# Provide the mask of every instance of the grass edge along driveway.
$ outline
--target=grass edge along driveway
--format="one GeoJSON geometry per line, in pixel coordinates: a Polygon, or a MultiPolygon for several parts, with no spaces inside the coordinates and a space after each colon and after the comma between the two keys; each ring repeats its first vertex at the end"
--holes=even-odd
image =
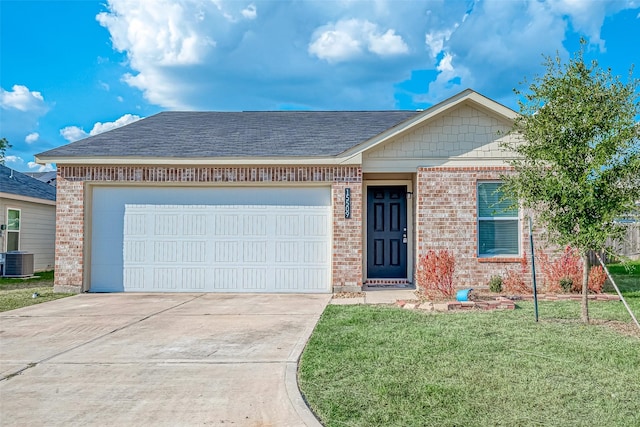
{"type": "Polygon", "coordinates": [[[53,285],[54,271],[48,271],[35,273],[34,277],[25,279],[0,277],[0,312],[3,312],[15,309],[71,296],[73,294],[63,293],[53,293],[53,285]],[[33,298],[34,293],[38,294],[37,298],[33,298]]]}

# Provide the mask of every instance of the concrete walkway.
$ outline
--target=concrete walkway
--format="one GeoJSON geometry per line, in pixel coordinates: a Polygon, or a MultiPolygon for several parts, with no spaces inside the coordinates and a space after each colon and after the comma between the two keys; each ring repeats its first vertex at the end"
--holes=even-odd
{"type": "Polygon", "coordinates": [[[399,300],[415,300],[416,298],[415,289],[405,289],[383,288],[378,289],[362,291],[363,296],[351,298],[335,298],[331,300],[331,304],[343,305],[364,304],[394,304],[399,300]]]}
{"type": "Polygon", "coordinates": [[[50,425],[115,425],[165,426],[188,425],[285,426],[320,426],[303,401],[296,384],[297,360],[320,315],[329,301],[329,295],[147,294],[84,294],[0,314],[0,426],[50,425]]]}

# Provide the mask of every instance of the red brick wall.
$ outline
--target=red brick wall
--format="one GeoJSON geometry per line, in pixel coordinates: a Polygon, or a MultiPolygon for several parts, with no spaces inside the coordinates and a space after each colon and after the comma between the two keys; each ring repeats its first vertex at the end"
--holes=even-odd
{"type": "Polygon", "coordinates": [[[362,223],[362,181],[352,182],[334,183],[332,187],[332,194],[334,210],[333,231],[333,280],[334,292],[359,290],[363,281],[362,262],[362,223]],[[350,218],[345,218],[345,191],[346,187],[350,188],[351,211],[350,218]]]}
{"type": "Polygon", "coordinates": [[[361,248],[362,206],[362,169],[356,166],[262,167],[231,167],[227,168],[211,167],[111,166],[59,166],[57,182],[57,208],[55,278],[56,291],[82,292],[84,258],[84,184],[96,182],[129,183],[213,183],[252,182],[259,183],[272,182],[331,183],[334,214],[333,280],[334,288],[362,284],[362,252],[361,248]],[[351,188],[351,219],[344,219],[344,187],[351,188]]]}
{"type": "MultiPolygon", "coordinates": [[[[493,274],[503,275],[507,268],[520,268],[521,257],[505,258],[477,258],[477,182],[485,180],[498,180],[502,174],[508,173],[510,169],[506,167],[479,167],[435,168],[419,168],[417,173],[416,198],[416,230],[417,236],[416,267],[420,257],[428,249],[449,249],[454,253],[456,260],[456,282],[458,287],[473,287],[479,285],[486,285],[493,274]]],[[[526,254],[528,267],[524,276],[526,282],[530,284],[530,256],[527,223],[521,223],[521,254],[526,254]]],[[[524,222],[522,212],[520,221],[524,222]]]]}
{"type": "Polygon", "coordinates": [[[55,292],[82,292],[82,286],[84,267],[83,251],[84,247],[84,185],[82,181],[72,180],[61,177],[59,172],[57,179],[56,218],[55,269],[55,292]]]}

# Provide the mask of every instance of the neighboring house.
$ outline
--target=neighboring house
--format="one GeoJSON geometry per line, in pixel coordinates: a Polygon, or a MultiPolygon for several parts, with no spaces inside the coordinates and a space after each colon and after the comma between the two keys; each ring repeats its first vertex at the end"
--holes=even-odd
{"type": "Polygon", "coordinates": [[[50,185],[4,166],[0,164],[0,252],[5,252],[18,250],[33,253],[35,271],[52,270],[54,265],[54,253],[56,226],[56,188],[50,185]]]}
{"type": "Polygon", "coordinates": [[[38,180],[54,186],[56,185],[57,172],[55,171],[48,171],[46,172],[30,172],[24,173],[27,175],[34,178],[38,179],[38,180]]]}
{"type": "Polygon", "coordinates": [[[419,258],[428,249],[449,248],[456,257],[459,286],[485,284],[491,276],[519,266],[528,245],[522,212],[496,209],[501,175],[511,171],[505,161],[509,156],[499,146],[517,113],[469,89],[424,111],[244,112],[163,112],[132,124],[37,155],[38,163],[57,163],[58,217],[56,268],[56,290],[75,292],[162,291],[215,292],[324,292],[353,291],[367,285],[405,285],[413,283],[419,258]]]}

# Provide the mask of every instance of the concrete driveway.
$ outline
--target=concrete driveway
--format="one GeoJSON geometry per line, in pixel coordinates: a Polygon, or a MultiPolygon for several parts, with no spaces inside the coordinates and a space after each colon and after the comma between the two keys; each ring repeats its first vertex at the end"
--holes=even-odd
{"type": "Polygon", "coordinates": [[[0,390],[0,425],[134,425],[173,426],[180,425],[291,426],[319,425],[302,400],[296,384],[296,362],[331,295],[183,294],[84,294],[0,314],[0,390]]]}

